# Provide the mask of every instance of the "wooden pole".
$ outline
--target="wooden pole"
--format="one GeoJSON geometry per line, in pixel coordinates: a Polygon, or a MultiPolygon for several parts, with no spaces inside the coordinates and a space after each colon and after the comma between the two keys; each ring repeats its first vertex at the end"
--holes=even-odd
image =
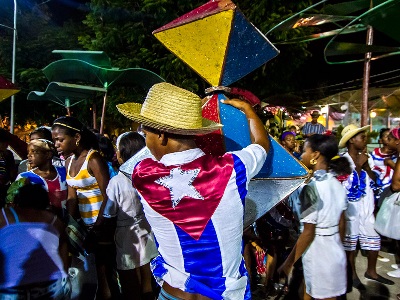
{"type": "MultiPolygon", "coordinates": [[[[14,17],[13,38],[13,44],[12,65],[12,83],[15,84],[16,62],[16,49],[17,29],[17,4],[16,0],[14,0],[14,17]]],[[[11,101],[10,122],[10,133],[14,133],[14,117],[15,110],[14,112],[15,102],[15,95],[11,95],[11,101]]]]}
{"type": "Polygon", "coordinates": [[[92,106],[93,122],[93,129],[97,129],[97,107],[95,103],[93,103],[92,106]]]}
{"type": "Polygon", "coordinates": [[[106,107],[107,96],[107,92],[105,92],[104,99],[103,98],[103,103],[101,119],[100,130],[100,134],[103,134],[104,126],[105,113],[106,107]]]}
{"type": "MultiPolygon", "coordinates": [[[[367,52],[365,55],[364,68],[363,78],[362,99],[362,103],[361,122],[361,126],[365,126],[367,125],[368,117],[368,100],[369,88],[370,66],[370,62],[372,54],[371,52],[367,52]]],[[[373,30],[371,26],[368,26],[367,33],[367,45],[372,45],[373,37],[373,30]]]]}
{"type": "MultiPolygon", "coordinates": [[[[370,64],[372,53],[368,51],[365,55],[364,65],[363,80],[362,94],[361,117],[361,126],[365,126],[368,125],[368,100],[369,90],[370,68],[370,64]]],[[[368,26],[367,29],[366,45],[368,46],[373,44],[373,30],[372,26],[368,26]]],[[[371,0],[370,3],[370,10],[373,6],[373,1],[371,0]]]]}

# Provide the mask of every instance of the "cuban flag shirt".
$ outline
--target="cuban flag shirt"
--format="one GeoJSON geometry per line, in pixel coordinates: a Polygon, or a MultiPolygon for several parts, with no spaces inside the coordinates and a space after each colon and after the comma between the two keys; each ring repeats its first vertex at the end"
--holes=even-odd
{"type": "Polygon", "coordinates": [[[165,155],[158,162],[150,158],[142,160],[135,168],[132,177],[134,185],[140,196],[146,217],[150,224],[155,235],[159,254],[151,263],[153,273],[160,285],[165,281],[171,286],[190,293],[197,293],[213,299],[251,299],[250,287],[242,253],[243,247],[242,240],[245,199],[249,181],[259,172],[267,157],[265,149],[256,144],[252,144],[241,150],[218,156],[206,155],[201,149],[197,148],[165,155]]]}

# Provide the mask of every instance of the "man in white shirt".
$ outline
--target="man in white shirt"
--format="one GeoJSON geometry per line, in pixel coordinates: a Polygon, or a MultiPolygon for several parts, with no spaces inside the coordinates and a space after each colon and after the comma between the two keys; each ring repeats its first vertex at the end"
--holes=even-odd
{"type": "Polygon", "coordinates": [[[220,129],[221,125],[201,117],[201,99],[195,94],[167,83],[161,83],[153,86],[150,90],[143,105],[131,103],[116,106],[120,112],[127,117],[141,124],[146,137],[146,144],[156,160],[146,158],[136,166],[132,177],[133,183],[141,198],[146,216],[153,230],[158,246],[159,256],[152,261],[152,271],[162,289],[159,299],[230,299],[251,299],[249,280],[242,255],[242,243],[244,203],[249,180],[258,173],[265,161],[269,146],[269,139],[262,123],[249,103],[236,99],[225,100],[221,105],[229,104],[243,111],[248,119],[253,143],[242,150],[218,156],[208,155],[198,148],[194,139],[196,135],[209,133],[220,129]]]}

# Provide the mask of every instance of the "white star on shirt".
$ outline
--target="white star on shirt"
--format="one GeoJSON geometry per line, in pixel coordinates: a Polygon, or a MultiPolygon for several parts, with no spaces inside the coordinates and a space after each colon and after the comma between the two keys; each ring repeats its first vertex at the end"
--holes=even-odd
{"type": "Polygon", "coordinates": [[[199,173],[201,169],[197,169],[185,171],[179,167],[171,170],[170,175],[157,179],[155,182],[169,189],[171,197],[172,203],[172,207],[174,208],[178,205],[182,198],[186,196],[191,198],[201,200],[205,200],[202,196],[196,189],[192,184],[192,183],[199,173]]]}

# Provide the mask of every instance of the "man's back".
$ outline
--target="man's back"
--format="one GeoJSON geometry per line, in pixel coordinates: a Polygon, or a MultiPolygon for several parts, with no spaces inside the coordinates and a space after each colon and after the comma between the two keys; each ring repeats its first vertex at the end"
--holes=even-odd
{"type": "Polygon", "coordinates": [[[220,297],[237,298],[239,294],[243,298],[247,285],[247,277],[242,256],[242,239],[244,204],[248,180],[259,171],[257,167],[265,158],[265,152],[259,145],[252,145],[241,151],[219,157],[206,156],[199,148],[165,155],[160,162],[149,159],[140,163],[133,173],[133,181],[141,197],[145,213],[158,242],[160,255],[153,263],[155,276],[164,279],[171,285],[193,293],[199,293],[214,299],[220,297]],[[258,161],[254,160],[255,156],[261,157],[258,161]]]}
{"type": "Polygon", "coordinates": [[[152,263],[153,273],[162,287],[160,297],[187,299],[251,299],[247,275],[242,256],[242,244],[244,201],[249,180],[257,174],[265,162],[270,143],[263,124],[250,103],[237,99],[221,100],[222,105],[230,105],[240,110],[246,115],[253,144],[240,151],[218,157],[207,156],[196,145],[195,136],[214,132],[221,129],[222,125],[202,117],[200,97],[188,91],[167,83],[155,84],[148,92],[144,104],[130,103],[121,104],[117,106],[121,113],[142,125],[142,130],[146,137],[146,144],[155,160],[150,159],[144,160],[137,165],[132,176],[133,184],[140,195],[146,216],[154,232],[160,254],[152,263]]]}

